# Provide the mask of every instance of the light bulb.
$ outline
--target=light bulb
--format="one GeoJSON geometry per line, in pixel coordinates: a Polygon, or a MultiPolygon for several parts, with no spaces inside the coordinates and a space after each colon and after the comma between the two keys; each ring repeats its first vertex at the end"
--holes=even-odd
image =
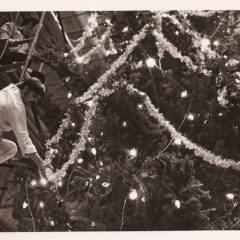
{"type": "Polygon", "coordinates": [[[67,97],[70,98],[72,97],[72,93],[71,92],[67,94],[67,97]]]}
{"type": "Polygon", "coordinates": [[[93,155],[96,155],[97,151],[96,153],[96,148],[92,148],[91,151],[93,155]]]}
{"type": "Polygon", "coordinates": [[[28,207],[28,204],[25,200],[23,203],[23,207],[24,209],[28,207]]]}
{"type": "Polygon", "coordinates": [[[123,128],[124,127],[128,126],[127,125],[126,121],[124,122],[123,122],[122,126],[123,124],[123,128]]]}
{"type": "Polygon", "coordinates": [[[70,77],[67,77],[65,80],[67,83],[70,79],[70,77]]]}
{"type": "Polygon", "coordinates": [[[182,98],[186,97],[188,94],[186,90],[182,92],[181,95],[182,98]]]}
{"type": "Polygon", "coordinates": [[[132,157],[136,157],[137,155],[137,151],[134,147],[133,149],[129,150],[129,155],[132,157]]]}
{"type": "Polygon", "coordinates": [[[180,209],[181,205],[180,201],[179,200],[175,200],[175,204],[174,202],[176,208],[180,209]]]}
{"type": "Polygon", "coordinates": [[[42,178],[41,177],[40,183],[42,186],[46,186],[48,182],[46,179],[42,178]]]}
{"type": "Polygon", "coordinates": [[[219,43],[216,39],[213,43],[214,46],[219,46],[219,43]]]}
{"type": "Polygon", "coordinates": [[[102,183],[102,186],[107,188],[108,186],[109,188],[110,184],[111,183],[106,182],[102,183]]]}
{"type": "Polygon", "coordinates": [[[63,185],[62,181],[59,181],[58,184],[59,187],[62,187],[63,185]]]}
{"type": "Polygon", "coordinates": [[[151,68],[155,66],[156,64],[156,63],[155,59],[151,58],[148,58],[146,61],[147,66],[151,68]]]}
{"type": "Polygon", "coordinates": [[[127,32],[129,30],[127,25],[122,31],[123,32],[127,32]]]}
{"type": "Polygon", "coordinates": [[[231,200],[235,199],[234,198],[234,194],[230,193],[226,194],[226,197],[231,200]]]}
{"type": "Polygon", "coordinates": [[[187,117],[189,121],[190,119],[191,121],[194,120],[194,115],[190,113],[189,113],[187,117]]]}
{"type": "Polygon", "coordinates": [[[51,226],[54,226],[55,224],[53,220],[50,221],[51,226]]]}
{"type": "Polygon", "coordinates": [[[84,163],[83,162],[83,159],[81,158],[76,161],[80,164],[84,163]]]}
{"type": "Polygon", "coordinates": [[[142,103],[141,105],[140,103],[138,106],[139,109],[142,109],[143,107],[142,103]]]}
{"type": "Polygon", "coordinates": [[[37,181],[36,180],[32,180],[31,182],[31,186],[37,186],[37,181]]]}
{"type": "Polygon", "coordinates": [[[176,30],[175,35],[179,35],[179,31],[177,31],[176,30]]]}
{"type": "Polygon", "coordinates": [[[96,180],[100,179],[100,175],[96,175],[96,180]]]}
{"type": "Polygon", "coordinates": [[[39,207],[42,208],[46,207],[45,206],[44,202],[40,201],[39,203],[39,207]]]}
{"type": "Polygon", "coordinates": [[[74,123],[71,124],[73,128],[74,127],[77,125],[74,123]]]}
{"type": "Polygon", "coordinates": [[[145,202],[146,201],[145,197],[142,197],[141,200],[143,202],[145,202]]]}
{"type": "Polygon", "coordinates": [[[129,199],[134,200],[136,200],[138,196],[138,194],[136,190],[137,189],[132,189],[130,193],[129,194],[129,199]]]}

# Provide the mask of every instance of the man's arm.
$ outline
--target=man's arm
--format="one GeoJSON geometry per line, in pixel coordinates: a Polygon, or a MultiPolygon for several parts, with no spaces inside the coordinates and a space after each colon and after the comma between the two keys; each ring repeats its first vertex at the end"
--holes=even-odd
{"type": "Polygon", "coordinates": [[[40,176],[46,178],[45,173],[46,166],[44,162],[37,152],[37,151],[30,138],[29,135],[27,127],[27,122],[25,108],[23,104],[21,103],[15,102],[7,107],[11,108],[8,112],[8,120],[13,130],[16,137],[21,150],[24,156],[29,157],[34,161],[38,168],[38,169],[40,176]]]}

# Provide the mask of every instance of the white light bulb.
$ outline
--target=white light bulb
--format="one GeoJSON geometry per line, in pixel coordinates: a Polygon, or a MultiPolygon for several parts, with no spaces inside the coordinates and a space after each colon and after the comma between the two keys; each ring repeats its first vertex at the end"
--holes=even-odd
{"type": "Polygon", "coordinates": [[[225,195],[227,196],[226,197],[231,200],[235,199],[234,198],[234,194],[230,193],[225,195]]]}
{"type": "Polygon", "coordinates": [[[182,142],[181,139],[176,138],[174,141],[174,144],[179,145],[181,145],[182,142]]]}
{"type": "Polygon", "coordinates": [[[92,227],[96,226],[95,222],[92,222],[91,225],[92,227]]]}
{"type": "Polygon", "coordinates": [[[125,27],[122,31],[123,32],[127,32],[129,30],[128,27],[129,26],[125,27]]]}
{"type": "Polygon", "coordinates": [[[123,124],[123,128],[124,127],[128,126],[127,125],[126,121],[124,122],[123,122],[122,126],[123,124]]]}
{"type": "Polygon", "coordinates": [[[74,127],[77,125],[74,123],[71,124],[73,128],[74,127]]]}
{"type": "Polygon", "coordinates": [[[37,181],[36,180],[32,180],[31,182],[31,186],[37,186],[37,181]]]}
{"type": "Polygon", "coordinates": [[[67,96],[69,98],[73,97],[72,96],[72,93],[68,93],[67,96]]]}
{"type": "Polygon", "coordinates": [[[186,90],[182,92],[181,95],[182,98],[186,97],[188,94],[186,90]]]}
{"type": "Polygon", "coordinates": [[[179,209],[180,209],[181,205],[180,201],[179,200],[175,200],[175,207],[179,209]]]}
{"type": "Polygon", "coordinates": [[[103,132],[102,131],[100,135],[103,136],[103,132]]]}
{"type": "Polygon", "coordinates": [[[70,77],[67,77],[65,80],[67,83],[70,79],[70,77]]]}
{"type": "Polygon", "coordinates": [[[225,55],[222,57],[226,59],[228,57],[225,55]]]}
{"type": "Polygon", "coordinates": [[[28,204],[25,200],[23,203],[23,207],[24,209],[28,207],[28,204]]]}
{"type": "Polygon", "coordinates": [[[178,35],[179,35],[179,31],[176,31],[175,34],[178,35]]]}
{"type": "Polygon", "coordinates": [[[102,183],[102,186],[107,188],[108,186],[109,188],[110,184],[111,183],[106,182],[102,183]]]}
{"type": "Polygon", "coordinates": [[[42,186],[46,186],[48,182],[46,179],[42,178],[41,177],[40,183],[42,186]]]}
{"type": "Polygon", "coordinates": [[[137,151],[134,147],[133,149],[129,150],[129,155],[132,157],[136,157],[137,155],[137,151]]]}
{"type": "Polygon", "coordinates": [[[104,165],[102,161],[100,161],[100,166],[103,166],[104,165]]]}
{"type": "Polygon", "coordinates": [[[96,180],[100,179],[100,175],[96,175],[96,180]]]}
{"type": "Polygon", "coordinates": [[[151,68],[155,66],[156,64],[156,63],[155,59],[151,58],[148,58],[146,61],[147,66],[151,68]]]}
{"type": "Polygon", "coordinates": [[[97,148],[92,148],[91,151],[93,155],[96,155],[97,154],[96,149],[97,148]]]}
{"type": "Polygon", "coordinates": [[[59,187],[62,187],[63,185],[62,181],[59,181],[58,184],[59,187]]]}
{"type": "Polygon", "coordinates": [[[138,106],[139,109],[142,109],[143,107],[142,103],[141,105],[140,103],[138,106]]]}
{"type": "Polygon", "coordinates": [[[65,53],[63,54],[65,58],[66,57],[68,56],[68,53],[65,53]]]}
{"type": "Polygon", "coordinates": [[[129,194],[129,199],[134,200],[136,200],[138,196],[138,194],[136,190],[137,189],[132,189],[130,193],[129,194]]]}
{"type": "Polygon", "coordinates": [[[145,202],[146,201],[145,197],[142,197],[141,200],[143,202],[145,202]]]}
{"type": "Polygon", "coordinates": [[[54,226],[55,224],[53,220],[50,221],[51,226],[54,226]]]}
{"type": "Polygon", "coordinates": [[[39,203],[39,207],[42,208],[44,208],[45,205],[44,202],[40,201],[39,203]]]}
{"type": "Polygon", "coordinates": [[[190,113],[189,113],[187,117],[189,121],[190,119],[191,121],[194,120],[194,115],[190,113]]]}
{"type": "Polygon", "coordinates": [[[214,46],[219,46],[219,43],[216,39],[213,43],[214,46]]]}
{"type": "Polygon", "coordinates": [[[219,113],[218,116],[223,116],[223,114],[221,113],[219,113]]]}
{"type": "Polygon", "coordinates": [[[83,162],[83,159],[81,158],[76,161],[80,164],[84,163],[83,162]]]}

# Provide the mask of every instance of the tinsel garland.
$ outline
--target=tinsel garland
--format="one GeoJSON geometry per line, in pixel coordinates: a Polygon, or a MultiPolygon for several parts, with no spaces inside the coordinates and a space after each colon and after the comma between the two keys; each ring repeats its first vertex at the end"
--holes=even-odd
{"type": "Polygon", "coordinates": [[[104,49],[104,43],[106,39],[109,35],[111,31],[111,30],[109,27],[106,32],[102,35],[101,39],[96,41],[96,46],[94,47],[89,51],[83,55],[76,58],[77,63],[83,64],[87,64],[91,60],[91,56],[94,54],[96,54],[99,50],[100,49],[104,49]]]}
{"type": "MultiPolygon", "coordinates": [[[[119,82],[117,82],[113,84],[113,89],[106,89],[104,88],[99,91],[99,94],[93,97],[91,107],[87,110],[85,111],[84,122],[80,132],[80,137],[77,142],[73,144],[74,147],[69,157],[68,161],[64,163],[61,169],[53,173],[50,169],[47,169],[46,173],[48,180],[48,181],[56,183],[56,182],[61,181],[64,176],[65,176],[69,166],[75,163],[82,151],[86,150],[86,144],[89,137],[90,132],[90,128],[92,124],[93,117],[95,117],[95,112],[98,107],[100,98],[110,96],[115,91],[114,87],[115,88],[119,86],[119,82]]],[[[48,162],[51,162],[53,156],[49,156],[48,162]]]]}
{"type": "Polygon", "coordinates": [[[174,45],[167,40],[164,36],[161,30],[162,29],[158,27],[162,25],[162,12],[157,12],[155,16],[155,18],[157,21],[157,27],[154,31],[153,29],[153,35],[155,36],[156,40],[156,44],[158,48],[158,54],[161,59],[163,55],[163,51],[168,51],[174,58],[178,58],[181,62],[185,62],[188,68],[193,69],[191,70],[195,71],[199,68],[197,66],[193,64],[192,60],[187,56],[182,56],[181,54],[174,45]]]}
{"type": "MultiPolygon", "coordinates": [[[[167,18],[175,25],[179,28],[179,30],[183,32],[183,33],[187,33],[188,35],[192,36],[193,46],[197,48],[201,48],[201,42],[204,38],[200,36],[200,34],[196,31],[191,30],[190,27],[190,23],[188,19],[186,18],[184,18],[184,22],[182,25],[179,21],[176,17],[176,16],[165,13],[162,16],[165,18],[167,18]]],[[[205,51],[206,55],[210,58],[214,58],[219,57],[218,54],[209,47],[207,46],[205,51]]],[[[203,62],[205,59],[204,55],[200,50],[199,53],[201,55],[200,58],[202,60],[202,65],[206,65],[203,62]]]]}
{"type": "Polygon", "coordinates": [[[174,126],[170,124],[170,122],[165,119],[163,115],[159,113],[158,109],[155,108],[150,99],[145,93],[140,91],[141,90],[136,89],[130,85],[129,86],[128,84],[127,89],[130,95],[136,94],[142,98],[143,99],[143,103],[145,106],[149,114],[157,120],[161,126],[165,127],[170,133],[172,138],[174,139],[178,139],[187,148],[194,151],[195,155],[200,157],[204,160],[211,164],[215,165],[222,168],[230,168],[230,167],[235,170],[240,171],[240,162],[237,162],[231,159],[222,158],[221,156],[218,156],[202,147],[197,145],[189,140],[188,138],[184,136],[174,128],[174,126]]]}
{"type": "Polygon", "coordinates": [[[221,13],[222,11],[211,10],[206,12],[198,10],[183,10],[178,12],[186,15],[187,14],[191,16],[207,17],[206,18],[213,16],[216,13],[221,13]]]}
{"type": "Polygon", "coordinates": [[[72,48],[70,53],[72,53],[74,54],[78,52],[84,47],[85,43],[85,41],[87,38],[92,36],[92,33],[93,31],[98,25],[96,18],[97,18],[98,14],[94,13],[93,15],[92,13],[88,19],[88,24],[84,27],[84,31],[83,34],[80,39],[77,40],[78,44],[73,48],[72,48]]]}
{"type": "MultiPolygon", "coordinates": [[[[139,34],[137,34],[133,36],[133,40],[131,40],[129,45],[126,47],[126,51],[111,65],[110,69],[106,71],[103,75],[98,78],[96,83],[91,86],[83,95],[75,99],[75,103],[78,105],[85,102],[88,98],[89,99],[102,88],[102,86],[108,82],[108,80],[109,76],[114,75],[119,67],[124,64],[127,58],[136,46],[137,46],[138,42],[146,36],[146,31],[150,24],[146,24],[142,29],[139,34]]],[[[46,145],[46,149],[50,149],[45,153],[45,158],[46,162],[50,164],[53,154],[51,150],[51,146],[53,143],[55,144],[59,143],[59,141],[63,133],[64,129],[66,129],[68,126],[70,122],[71,117],[70,116],[71,112],[67,110],[66,114],[67,118],[63,120],[56,134],[48,141],[46,145]]]]}

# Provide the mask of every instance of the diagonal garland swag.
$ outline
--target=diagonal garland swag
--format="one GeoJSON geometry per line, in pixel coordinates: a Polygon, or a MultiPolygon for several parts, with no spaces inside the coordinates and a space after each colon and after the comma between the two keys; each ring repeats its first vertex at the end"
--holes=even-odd
{"type": "MultiPolygon", "coordinates": [[[[110,96],[114,91],[109,89],[102,89],[103,85],[109,83],[109,76],[113,76],[118,68],[123,64],[141,39],[142,39],[146,36],[146,32],[149,27],[147,23],[139,33],[133,36],[133,39],[127,47],[125,52],[120,56],[102,76],[98,78],[97,82],[90,87],[89,90],[75,100],[76,105],[82,104],[92,97],[93,103],[89,110],[85,112],[85,121],[81,129],[81,133],[78,142],[73,145],[75,146],[70,155],[70,159],[62,167],[62,168],[54,173],[48,168],[47,177],[49,181],[54,182],[60,181],[66,174],[68,167],[76,161],[81,151],[85,150],[86,138],[87,140],[93,117],[98,105],[98,100],[102,97],[110,96]]],[[[176,130],[169,122],[165,120],[162,114],[159,114],[157,109],[152,104],[148,96],[142,92],[128,85],[129,94],[136,94],[144,96],[144,103],[150,115],[156,118],[159,122],[159,124],[166,128],[170,132],[173,139],[180,139],[183,144],[189,149],[193,149],[195,154],[201,157],[206,161],[217,166],[225,168],[231,167],[236,170],[240,170],[240,165],[232,159],[224,159],[193,143],[176,130]]],[[[157,43],[159,50],[159,54],[166,50],[182,61],[184,61],[189,68],[196,70],[197,66],[194,65],[188,57],[183,57],[168,40],[163,37],[161,39],[161,19],[160,12],[156,14],[155,20],[160,27],[155,35],[157,39],[157,43]],[[160,42],[168,48],[162,49],[160,42]]],[[[57,152],[51,148],[51,144],[58,144],[65,129],[67,129],[71,121],[71,110],[66,111],[66,118],[62,120],[62,123],[59,128],[56,135],[51,138],[46,144],[47,149],[49,149],[46,153],[45,158],[46,162],[51,165],[52,160],[57,152]]],[[[207,73],[206,68],[203,72],[207,73]]],[[[114,87],[116,90],[117,82],[114,87]]]]}

